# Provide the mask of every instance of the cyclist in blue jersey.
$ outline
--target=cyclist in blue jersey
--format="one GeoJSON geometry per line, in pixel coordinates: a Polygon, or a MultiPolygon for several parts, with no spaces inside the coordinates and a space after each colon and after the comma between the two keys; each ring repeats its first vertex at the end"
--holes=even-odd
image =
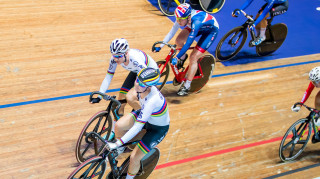
{"type": "MultiPolygon", "coordinates": [[[[252,24],[249,28],[252,30],[256,29],[257,34],[257,38],[256,40],[251,42],[251,45],[255,46],[261,44],[266,38],[265,33],[267,25],[267,18],[271,16],[272,17],[279,15],[280,15],[286,12],[288,8],[288,0],[264,0],[267,2],[261,8],[256,16],[254,24],[252,24]]],[[[246,0],[246,2],[242,5],[240,9],[237,9],[232,12],[232,17],[236,17],[240,14],[240,10],[243,10],[247,8],[253,1],[254,0],[246,0]]]]}
{"type": "Polygon", "coordinates": [[[136,79],[134,88],[138,94],[139,102],[141,106],[141,109],[132,112],[126,115],[119,119],[116,123],[115,130],[116,142],[110,142],[105,146],[112,150],[118,149],[118,153],[123,152],[125,148],[120,146],[128,142],[136,136],[142,129],[146,129],[146,132],[140,141],[137,145],[133,150],[130,156],[130,162],[126,179],[130,179],[135,177],[139,170],[140,166],[140,161],[146,154],[160,143],[166,135],[169,129],[170,119],[168,106],[165,98],[155,86],[159,82],[160,76],[159,70],[152,68],[143,68],[138,74],[136,79]]]}
{"type": "MultiPolygon", "coordinates": [[[[163,40],[165,42],[169,42],[173,37],[178,30],[180,25],[185,27],[180,33],[177,37],[175,42],[178,48],[182,48],[175,58],[172,59],[172,63],[173,65],[177,64],[178,69],[182,67],[184,63],[188,56],[186,53],[196,37],[201,35],[200,39],[190,55],[189,70],[186,79],[182,84],[177,94],[181,96],[187,95],[190,88],[190,84],[194,77],[198,67],[197,61],[202,55],[211,45],[215,39],[218,33],[219,27],[217,20],[211,15],[203,11],[193,10],[189,4],[183,3],[178,6],[175,11],[176,22],[174,24],[171,30],[163,40]]],[[[159,47],[155,47],[155,52],[159,52],[164,45],[163,44],[159,47]]]]}

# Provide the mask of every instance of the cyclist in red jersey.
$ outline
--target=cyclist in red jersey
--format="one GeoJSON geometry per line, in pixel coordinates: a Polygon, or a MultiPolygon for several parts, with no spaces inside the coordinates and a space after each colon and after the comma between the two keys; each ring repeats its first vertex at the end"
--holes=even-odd
{"type": "MultiPolygon", "coordinates": [[[[302,98],[300,102],[304,104],[306,102],[314,88],[320,88],[320,66],[314,68],[310,71],[309,76],[310,81],[309,85],[302,98]]],[[[315,98],[315,108],[318,110],[320,110],[320,92],[319,90],[315,98]]],[[[299,112],[301,108],[301,105],[294,106],[294,104],[291,108],[291,110],[295,112],[299,112]]],[[[317,121],[316,123],[319,127],[320,123],[320,119],[319,121],[315,120],[317,121]]],[[[316,115],[315,118],[319,118],[319,115],[316,115]]],[[[319,142],[318,140],[317,142],[319,142]]]]}

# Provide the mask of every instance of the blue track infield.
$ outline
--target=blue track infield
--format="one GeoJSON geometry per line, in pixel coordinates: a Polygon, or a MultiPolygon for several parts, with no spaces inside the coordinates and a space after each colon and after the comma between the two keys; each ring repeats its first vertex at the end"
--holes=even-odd
{"type": "MultiPolygon", "coordinates": [[[[320,47],[318,43],[320,40],[320,11],[315,8],[320,7],[320,0],[289,0],[289,7],[287,12],[274,18],[272,24],[284,22],[288,27],[288,34],[286,39],[280,48],[272,55],[264,57],[257,56],[255,49],[248,46],[250,35],[248,35],[247,43],[244,46],[238,55],[234,59],[222,63],[226,66],[251,63],[261,61],[273,60],[278,59],[320,53],[320,47]]],[[[217,13],[213,14],[217,20],[220,26],[219,33],[216,40],[208,50],[211,54],[215,54],[215,49],[218,43],[223,36],[225,34],[234,27],[242,25],[247,20],[242,14],[238,18],[234,18],[230,15],[233,10],[241,7],[245,0],[226,0],[225,4],[221,10],[217,13]]],[[[265,2],[262,0],[255,0],[245,11],[249,14],[256,15],[258,11],[265,2]]],[[[159,9],[158,5],[156,0],[149,0],[150,3],[159,9]]],[[[173,17],[169,17],[170,20],[174,22],[175,18],[173,17]]],[[[164,40],[162,39],[154,39],[154,41],[164,40]]],[[[167,28],[169,33],[171,26],[167,28]]]]}
{"type": "MultiPolygon", "coordinates": [[[[315,60],[313,61],[302,62],[296,63],[283,65],[275,66],[271,67],[261,68],[250,70],[241,71],[229,73],[214,75],[211,76],[211,78],[218,77],[229,76],[233,75],[249,73],[254,72],[263,71],[280,68],[284,68],[293,66],[297,66],[315,63],[319,63],[320,61],[320,60],[315,60]]],[[[65,96],[42,99],[30,101],[15,103],[0,105],[0,109],[2,108],[6,108],[19,106],[31,104],[46,102],[59,100],[73,98],[78,97],[87,96],[91,94],[90,92],[86,92],[88,93],[84,93],[78,94],[65,96]]],[[[111,89],[107,91],[107,93],[114,92],[116,92],[120,90],[120,88],[116,88],[118,89],[111,89]]],[[[172,82],[173,81],[169,81],[165,84],[171,84],[172,82]]]]}

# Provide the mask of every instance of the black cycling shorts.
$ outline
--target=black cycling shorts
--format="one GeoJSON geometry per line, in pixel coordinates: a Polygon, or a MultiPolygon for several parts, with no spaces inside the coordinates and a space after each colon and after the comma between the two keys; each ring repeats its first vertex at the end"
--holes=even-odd
{"type": "MultiPolygon", "coordinates": [[[[269,13],[270,13],[271,18],[272,17],[283,14],[284,13],[288,10],[288,0],[287,1],[281,4],[274,4],[269,13]]],[[[267,2],[266,4],[264,4],[258,12],[259,13],[261,13],[265,8],[268,4],[267,2]]]]}
{"type": "Polygon", "coordinates": [[[134,84],[137,77],[137,73],[135,73],[131,71],[128,75],[123,84],[121,88],[120,89],[120,93],[127,94],[130,89],[134,87],[134,84]]]}

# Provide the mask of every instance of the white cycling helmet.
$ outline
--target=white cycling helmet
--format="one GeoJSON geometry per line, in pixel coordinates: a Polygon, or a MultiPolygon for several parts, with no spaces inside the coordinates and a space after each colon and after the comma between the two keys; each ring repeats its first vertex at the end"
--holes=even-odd
{"type": "Polygon", "coordinates": [[[129,49],[129,45],[126,39],[122,38],[118,39],[113,40],[110,46],[110,52],[113,54],[122,54],[126,53],[129,49]]]}
{"type": "Polygon", "coordinates": [[[318,67],[316,67],[312,69],[309,73],[309,79],[313,82],[319,82],[320,80],[320,66],[318,67]]]}

